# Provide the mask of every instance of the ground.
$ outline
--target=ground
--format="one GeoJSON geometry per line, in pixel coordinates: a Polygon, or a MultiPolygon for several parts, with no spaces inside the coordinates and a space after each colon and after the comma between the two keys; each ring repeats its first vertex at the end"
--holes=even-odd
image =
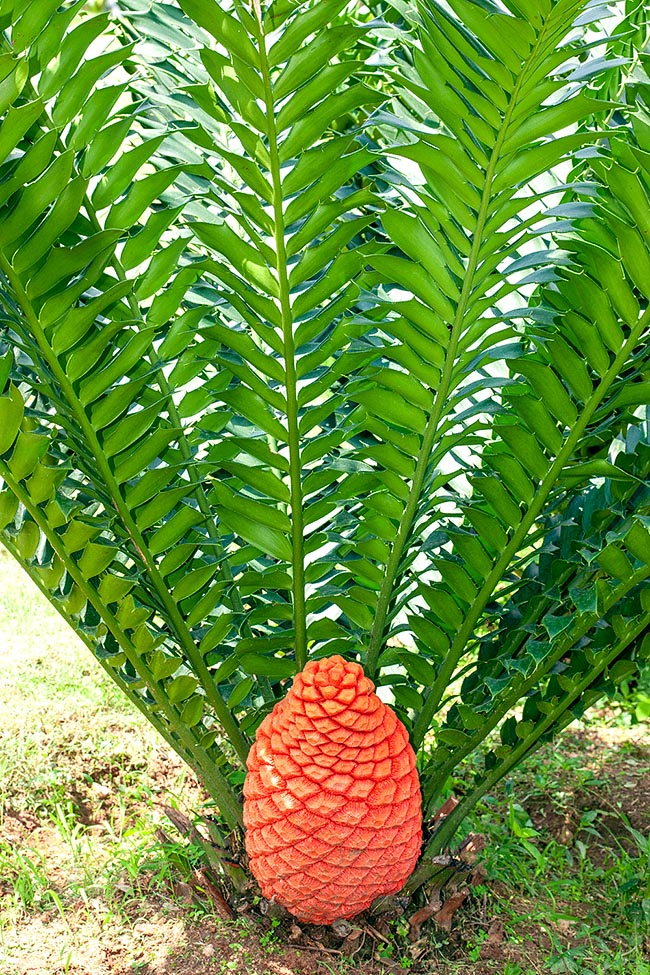
{"type": "Polygon", "coordinates": [[[228,972],[273,975],[421,972],[449,975],[530,975],[544,972],[589,975],[650,975],[650,736],[648,724],[636,720],[633,701],[610,707],[577,724],[483,803],[470,826],[486,836],[482,880],[455,914],[450,932],[426,921],[415,941],[408,940],[408,917],[355,922],[339,934],[264,917],[252,895],[236,920],[223,920],[196,847],[188,845],[163,812],[166,805],[193,815],[201,811],[204,799],[197,782],[111,684],[89,654],[5,554],[0,554],[0,975],[215,975],[228,972]]]}

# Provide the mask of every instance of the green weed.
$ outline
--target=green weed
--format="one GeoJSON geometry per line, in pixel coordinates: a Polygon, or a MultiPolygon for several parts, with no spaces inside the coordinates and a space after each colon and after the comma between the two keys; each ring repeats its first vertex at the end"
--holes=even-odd
{"type": "Polygon", "coordinates": [[[53,901],[44,858],[35,851],[26,852],[5,842],[0,842],[0,876],[2,883],[0,890],[7,891],[10,904],[15,909],[29,910],[34,909],[41,909],[53,901]]]}

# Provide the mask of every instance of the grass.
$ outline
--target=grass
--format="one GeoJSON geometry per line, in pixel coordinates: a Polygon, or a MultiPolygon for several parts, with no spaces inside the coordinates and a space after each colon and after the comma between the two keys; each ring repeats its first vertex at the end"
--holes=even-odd
{"type": "MultiPolygon", "coordinates": [[[[575,726],[479,806],[469,828],[487,835],[483,879],[455,917],[451,934],[426,925],[416,943],[409,942],[406,917],[365,929],[345,954],[339,946],[288,948],[292,931],[272,918],[262,922],[252,909],[247,920],[223,923],[191,884],[194,869],[202,864],[198,850],[180,840],[162,814],[163,803],[199,811],[202,797],[196,781],[130,705],[9,557],[0,549],[0,975],[124,975],[128,973],[194,975],[248,971],[253,975],[320,973],[438,972],[448,975],[536,975],[543,972],[588,975],[650,975],[650,737],[641,705],[650,688],[640,688],[616,705],[575,726]]],[[[455,784],[460,792],[469,765],[455,784]]]]}
{"type": "MultiPolygon", "coordinates": [[[[175,894],[175,885],[182,877],[174,844],[162,845],[156,837],[162,802],[195,805],[198,793],[197,784],[128,702],[4,550],[0,552],[0,975],[21,972],[21,955],[30,953],[30,921],[36,918],[59,921],[59,941],[75,953],[74,925],[92,918],[98,928],[129,926],[149,897],[162,909],[177,911],[184,901],[175,894]]],[[[52,966],[57,972],[63,961],[52,966]]]]}
{"type": "MultiPolygon", "coordinates": [[[[489,837],[484,860],[486,883],[483,892],[495,917],[503,923],[503,943],[520,944],[525,956],[527,942],[545,953],[544,970],[553,973],[649,975],[650,921],[650,796],[648,792],[648,759],[650,752],[647,728],[636,727],[644,746],[639,746],[637,736],[625,741],[626,709],[595,715],[587,725],[572,729],[556,747],[548,747],[536,769],[523,768],[505,785],[505,795],[487,797],[478,809],[474,826],[489,837]],[[628,793],[643,783],[643,792],[636,796],[628,793]],[[631,817],[646,830],[634,828],[631,817]]],[[[489,941],[487,930],[479,928],[475,938],[468,937],[469,958],[479,960],[482,945],[489,941]]],[[[538,970],[539,956],[529,967],[511,963],[512,975],[530,975],[538,970]]]]}

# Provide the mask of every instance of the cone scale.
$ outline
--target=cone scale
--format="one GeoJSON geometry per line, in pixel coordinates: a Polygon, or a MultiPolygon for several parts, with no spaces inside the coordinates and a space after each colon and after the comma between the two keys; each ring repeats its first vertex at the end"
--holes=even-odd
{"type": "Polygon", "coordinates": [[[310,662],[294,680],[292,688],[260,725],[248,761],[248,772],[244,787],[244,819],[250,868],[267,900],[274,899],[301,921],[328,925],[337,919],[350,918],[367,908],[379,896],[399,891],[417,863],[421,844],[421,798],[414,753],[404,726],[374,692],[374,687],[359,665],[335,656],[310,662]]]}

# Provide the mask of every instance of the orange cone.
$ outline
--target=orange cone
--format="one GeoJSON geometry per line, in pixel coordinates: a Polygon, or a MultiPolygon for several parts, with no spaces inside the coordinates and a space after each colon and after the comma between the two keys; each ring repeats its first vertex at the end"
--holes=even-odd
{"type": "Polygon", "coordinates": [[[417,863],[421,844],[421,798],[414,753],[405,728],[391,709],[380,700],[359,665],[335,656],[310,662],[294,680],[292,688],[260,725],[248,759],[248,772],[244,788],[244,819],[250,867],[267,899],[274,899],[302,921],[323,924],[357,915],[380,896],[399,891],[417,863]]]}

